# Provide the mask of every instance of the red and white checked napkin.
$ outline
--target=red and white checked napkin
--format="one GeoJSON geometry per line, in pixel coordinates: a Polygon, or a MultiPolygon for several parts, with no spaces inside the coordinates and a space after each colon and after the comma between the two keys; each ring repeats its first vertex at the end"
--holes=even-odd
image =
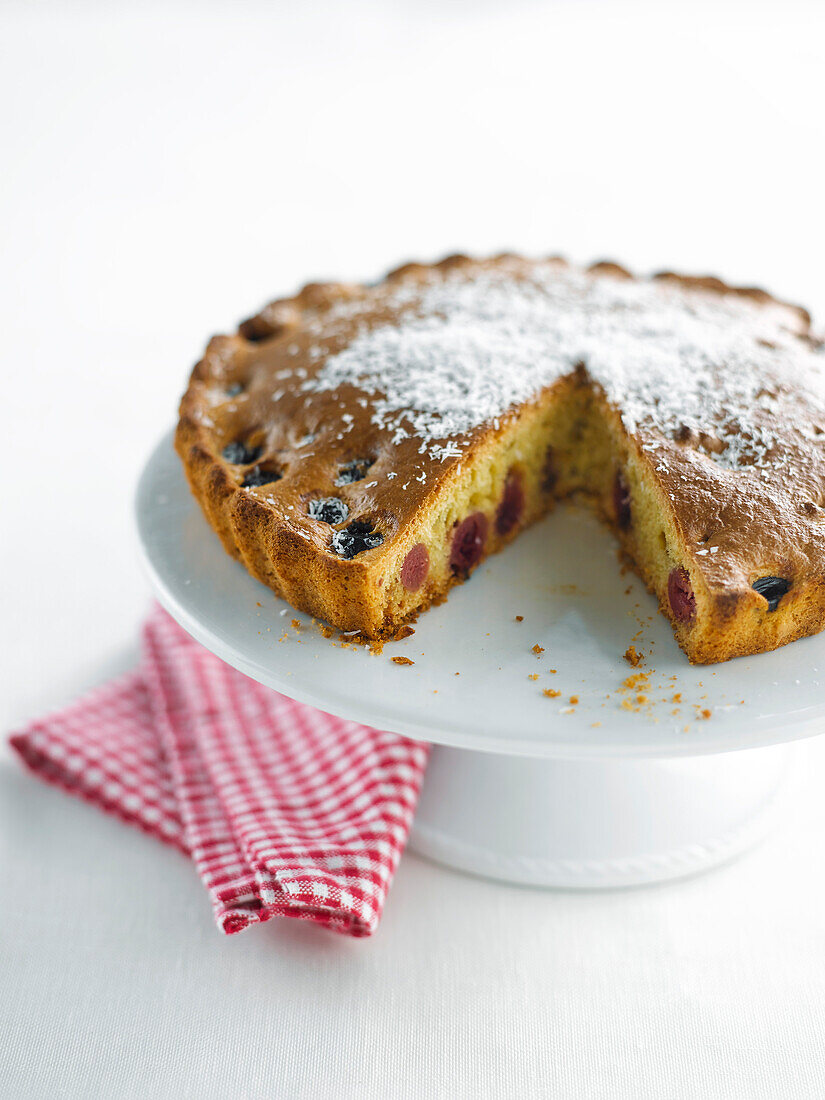
{"type": "Polygon", "coordinates": [[[220,930],[229,934],[277,915],[307,919],[351,936],[367,936],[377,927],[390,883],[407,839],[429,751],[428,746],[331,716],[286,698],[235,671],[196,643],[159,607],[144,626],[142,658],[138,669],[11,737],[11,743],[34,773],[182,850],[193,859],[210,896],[220,930]]]}

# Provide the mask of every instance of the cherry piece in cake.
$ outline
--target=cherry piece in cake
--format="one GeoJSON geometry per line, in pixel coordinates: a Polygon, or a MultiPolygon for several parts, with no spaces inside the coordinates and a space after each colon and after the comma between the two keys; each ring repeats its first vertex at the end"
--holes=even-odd
{"type": "Polygon", "coordinates": [[[629,489],[621,472],[617,470],[614,480],[612,497],[615,517],[620,529],[625,530],[629,528],[631,520],[631,505],[629,489]]]}
{"type": "Polygon", "coordinates": [[[776,610],[781,599],[789,590],[791,586],[791,582],[783,578],[772,576],[766,576],[756,580],[751,587],[768,601],[768,611],[772,612],[776,610]]]}
{"type": "Polygon", "coordinates": [[[504,536],[510,533],[517,525],[521,519],[524,512],[525,502],[525,494],[521,474],[517,471],[510,471],[505,483],[503,495],[496,514],[496,529],[499,535],[504,536]]]}
{"type": "Polygon", "coordinates": [[[668,597],[671,609],[675,619],[681,623],[691,622],[696,616],[696,600],[688,572],[682,566],[672,569],[668,579],[668,597]]]}
{"type": "Polygon", "coordinates": [[[383,543],[383,534],[374,530],[373,524],[369,521],[362,521],[354,520],[343,530],[334,532],[332,539],[332,546],[335,552],[342,558],[349,559],[366,550],[374,549],[383,543]]]}
{"type": "Polygon", "coordinates": [[[368,459],[357,459],[349,461],[340,468],[338,476],[335,480],[335,485],[340,487],[344,485],[353,483],[363,479],[366,475],[373,462],[368,459]]]}
{"type": "Polygon", "coordinates": [[[488,521],[485,513],[477,512],[464,519],[455,529],[452,540],[450,556],[450,566],[454,574],[467,576],[469,572],[479,561],[483,554],[488,531],[488,521]]]}
{"type": "Polygon", "coordinates": [[[312,518],[328,524],[333,525],[346,521],[349,511],[347,504],[343,501],[336,497],[314,499],[309,502],[308,513],[312,518]]]}
{"type": "Polygon", "coordinates": [[[258,487],[276,482],[283,476],[278,471],[262,469],[256,465],[245,477],[242,483],[242,487],[247,488],[251,488],[258,487]]]}
{"type": "Polygon", "coordinates": [[[429,570],[430,559],[428,550],[425,544],[419,542],[409,551],[404,560],[401,571],[400,577],[403,587],[409,591],[417,591],[422,586],[429,570]]]}
{"type": "Polygon", "coordinates": [[[262,447],[249,447],[242,442],[237,440],[229,443],[222,449],[222,456],[226,462],[235,465],[245,465],[256,462],[262,452],[262,447]]]}

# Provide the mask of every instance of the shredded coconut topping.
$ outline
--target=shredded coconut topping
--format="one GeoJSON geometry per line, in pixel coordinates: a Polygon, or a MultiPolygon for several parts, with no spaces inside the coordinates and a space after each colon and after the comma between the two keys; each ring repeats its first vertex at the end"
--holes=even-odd
{"type": "Polygon", "coordinates": [[[543,264],[525,278],[503,271],[457,273],[421,286],[400,285],[389,302],[400,310],[397,322],[370,329],[366,325],[348,346],[328,359],[315,377],[303,383],[304,391],[333,391],[347,383],[372,396],[373,422],[394,434],[396,442],[413,434],[433,460],[462,456],[468,432],[497,420],[580,364],[619,411],[628,432],[652,427],[666,437],[692,440],[724,468],[776,465],[779,440],[769,424],[780,415],[794,421],[801,391],[817,409],[825,409],[825,356],[805,345],[794,331],[794,316],[787,308],[664,281],[633,280],[543,264]]]}

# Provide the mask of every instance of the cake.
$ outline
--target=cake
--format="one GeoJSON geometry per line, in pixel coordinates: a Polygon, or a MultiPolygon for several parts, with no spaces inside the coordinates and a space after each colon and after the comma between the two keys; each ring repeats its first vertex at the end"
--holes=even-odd
{"type": "Polygon", "coordinates": [[[823,629],[825,612],[825,352],[806,311],[753,288],[733,288],[714,278],[664,274],[638,278],[612,262],[581,268],[557,258],[534,260],[504,255],[480,261],[457,255],[434,265],[407,264],[374,285],[311,284],[294,297],[273,301],[231,335],[214,337],[194,370],[181,404],[175,443],[193,493],[227,551],[293,607],[368,639],[389,638],[562,499],[574,497],[598,512],[672,624],[677,641],[692,662],[705,663],[766,651],[823,629]]]}

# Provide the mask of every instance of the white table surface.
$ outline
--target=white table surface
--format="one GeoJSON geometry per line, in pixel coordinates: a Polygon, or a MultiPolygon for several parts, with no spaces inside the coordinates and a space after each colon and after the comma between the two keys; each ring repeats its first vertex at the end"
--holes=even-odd
{"type": "MultiPolygon", "coordinates": [[[[611,255],[642,269],[674,266],[764,284],[825,314],[823,195],[825,12],[820,4],[452,3],[342,4],[4,4],[0,42],[0,326],[3,389],[1,727],[10,728],[130,665],[149,592],[137,565],[130,512],[133,485],[144,456],[171,419],[188,370],[210,332],[225,330],[267,298],[314,277],[370,277],[404,258],[511,247],[588,259],[611,255]]],[[[792,796],[777,828],[760,848],[724,870],[666,887],[595,895],[521,890],[462,876],[406,855],[375,938],[355,943],[294,922],[275,921],[228,940],[218,935],[194,869],[178,854],[32,779],[0,748],[0,1095],[12,1097],[821,1097],[825,1091],[825,740],[800,745],[792,796]]]]}

